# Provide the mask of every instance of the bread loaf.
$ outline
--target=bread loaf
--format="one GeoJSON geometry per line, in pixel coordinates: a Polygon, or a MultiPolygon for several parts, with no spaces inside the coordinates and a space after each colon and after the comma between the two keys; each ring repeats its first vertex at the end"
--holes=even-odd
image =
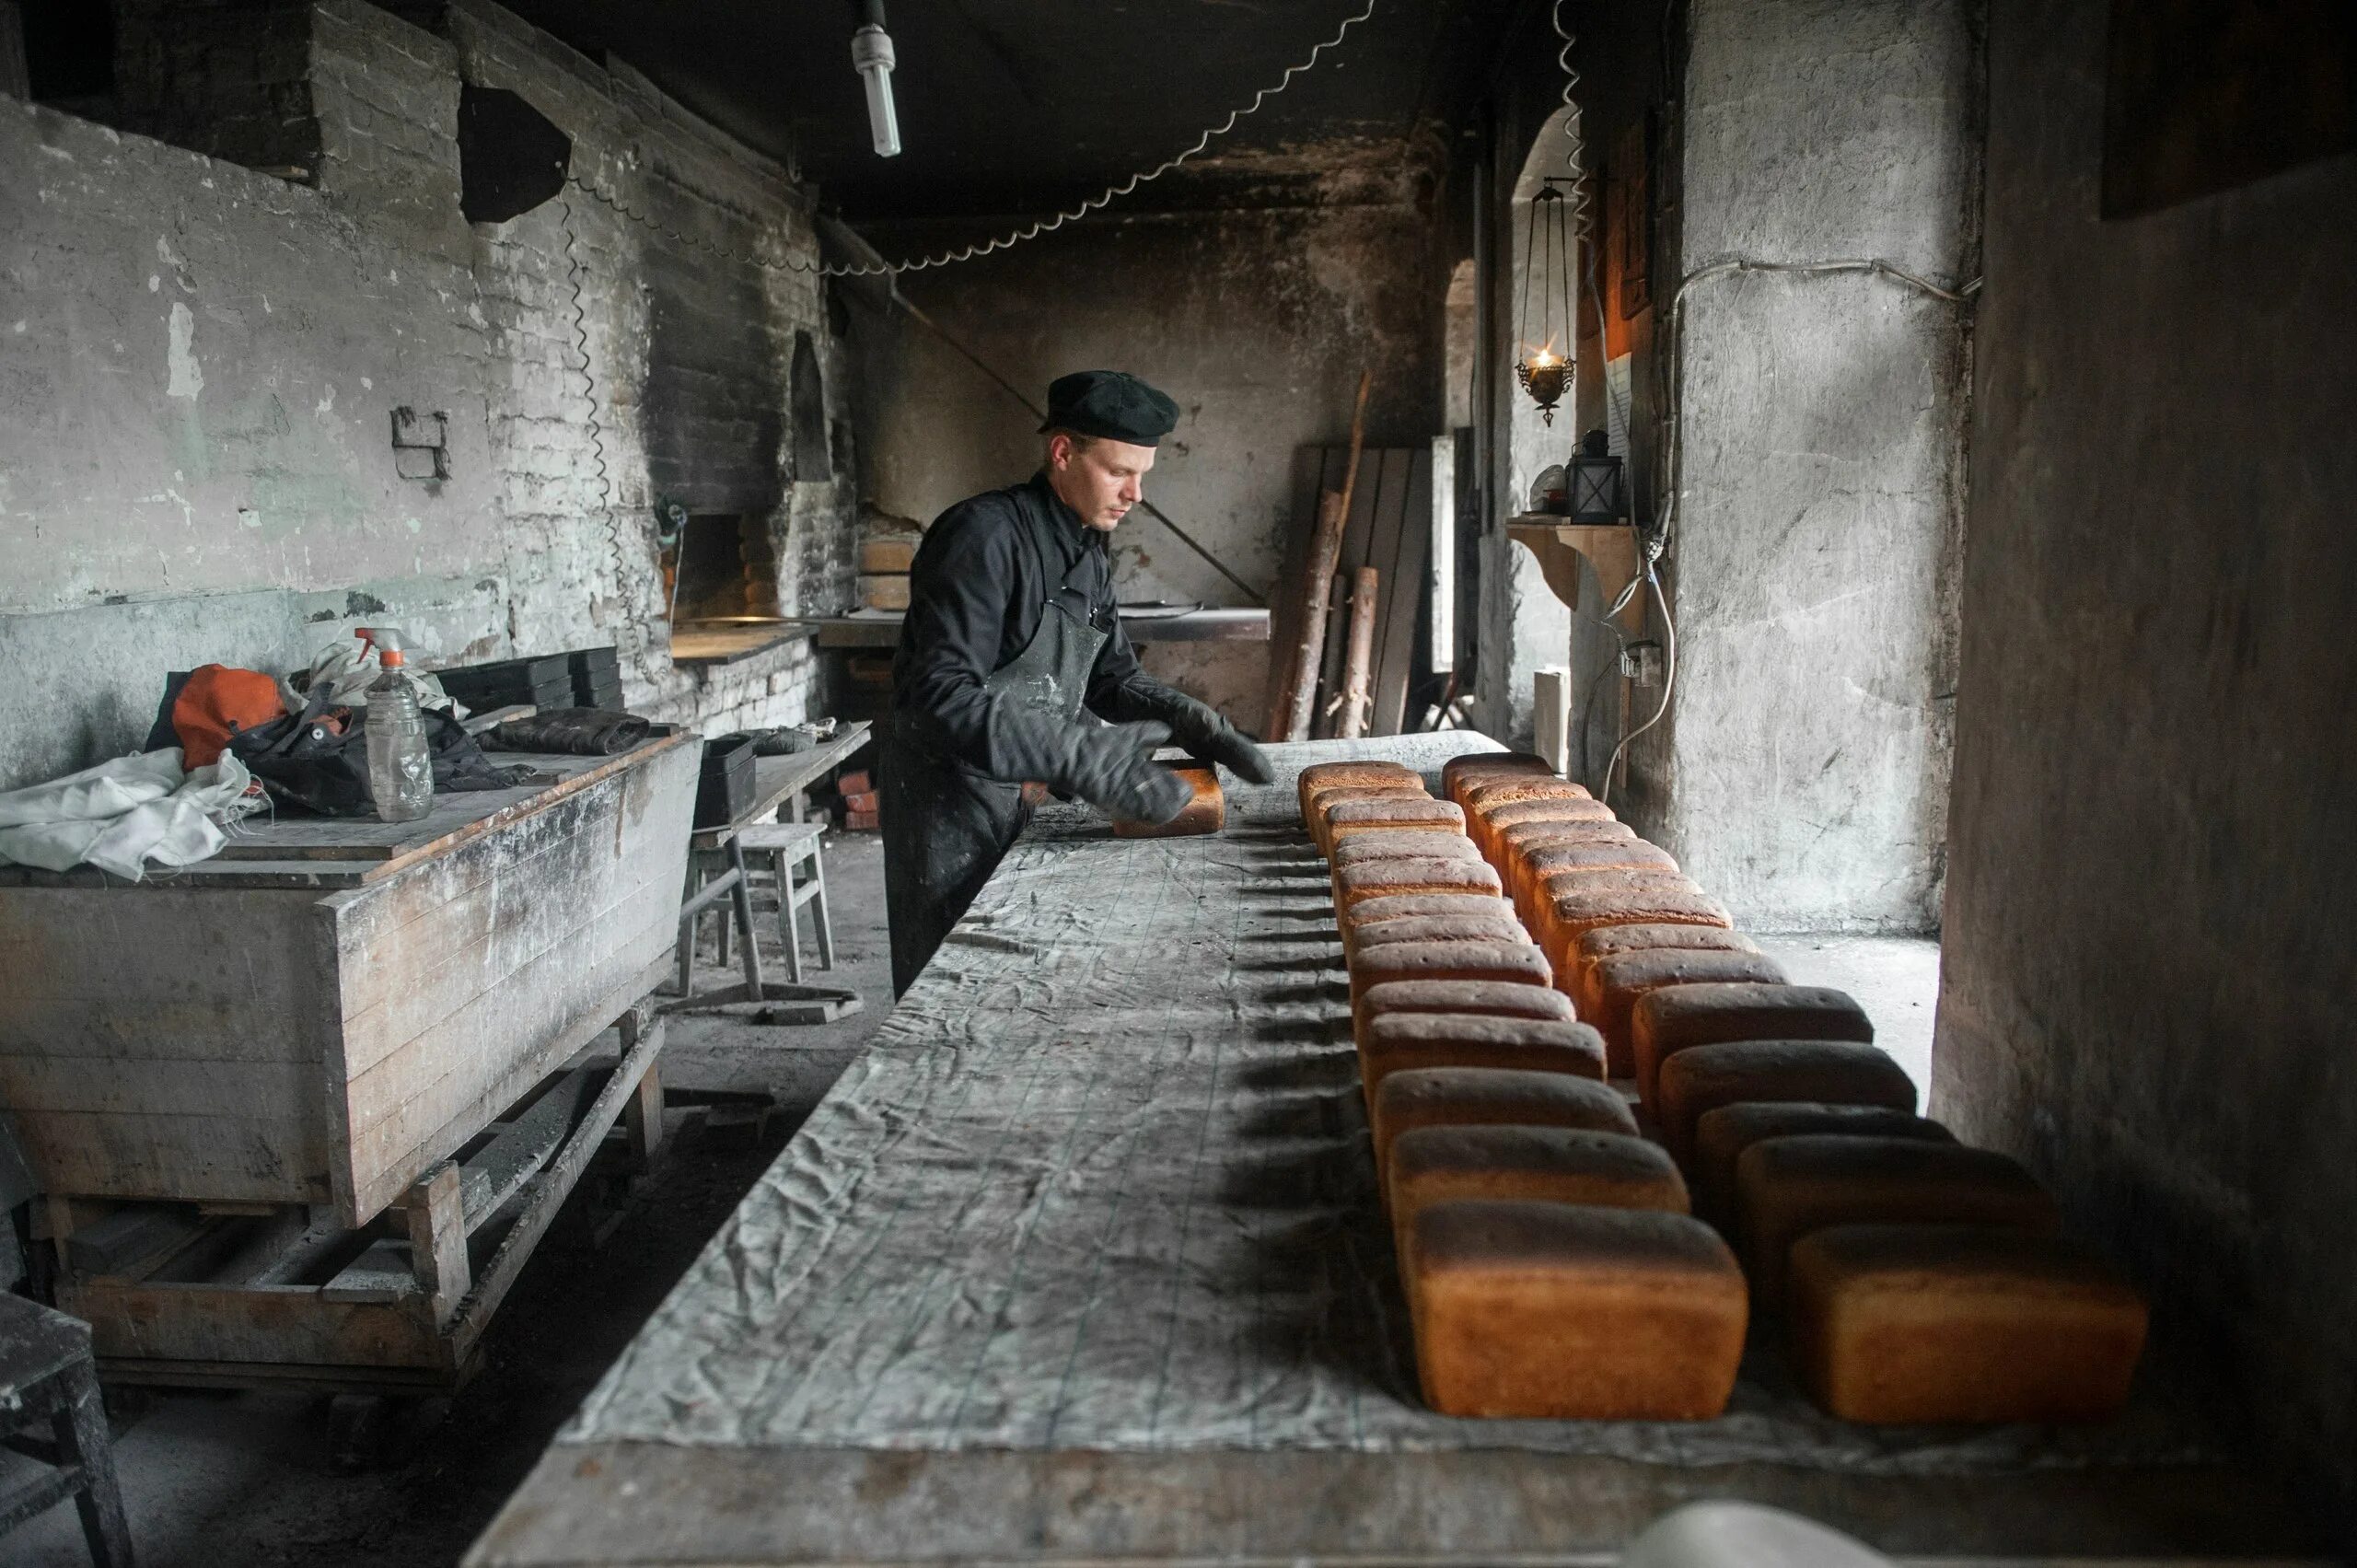
{"type": "Polygon", "coordinates": [[[1457,892],[1389,894],[1363,900],[1345,909],[1338,909],[1337,922],[1346,956],[1355,950],[1356,935],[1364,929],[1386,922],[1438,915],[1485,919],[1497,918],[1510,921],[1515,918],[1512,905],[1499,896],[1457,892]]]}
{"type": "Polygon", "coordinates": [[[1815,1102],[1739,1102],[1707,1111],[1695,1122],[1692,1160],[1689,1175],[1697,1214],[1732,1234],[1736,1225],[1735,1186],[1736,1160],[1751,1145],[1767,1138],[1811,1134],[1911,1138],[1933,1142],[1954,1142],[1951,1134],[1940,1123],[1900,1110],[1873,1106],[1836,1105],[1815,1102]]]}
{"type": "Polygon", "coordinates": [[[1450,1067],[1486,1067],[1557,1073],[1602,1081],[1602,1043],[1590,1028],[1574,1022],[1485,1016],[1390,1012],[1366,1020],[1361,1038],[1362,1074],[1370,1113],[1385,1079],[1393,1072],[1450,1067]]]}
{"type": "Polygon", "coordinates": [[[1828,1040],[1871,1043],[1875,1038],[1871,1020],[1847,993],[1830,988],[1793,986],[1768,982],[1730,981],[1682,986],[1641,999],[1631,1010],[1629,1033],[1641,1098],[1651,1101],[1664,1060],[1690,1046],[1744,1040],[1828,1040]]]}
{"type": "Polygon", "coordinates": [[[1495,804],[1468,814],[1468,832],[1486,854],[1491,853],[1500,834],[1512,826],[1542,822],[1603,822],[1616,819],[1609,808],[1596,801],[1568,796],[1521,800],[1495,804]]]}
{"type": "Polygon", "coordinates": [[[1528,945],[1528,938],[1522,926],[1508,914],[1488,913],[1470,916],[1438,914],[1378,923],[1353,933],[1353,957],[1390,941],[1470,941],[1528,945]]]}
{"type": "Polygon", "coordinates": [[[1303,769],[1297,777],[1297,795],[1306,815],[1311,795],[1319,788],[1330,785],[1395,784],[1411,784],[1421,792],[1424,787],[1421,774],[1400,763],[1386,760],[1358,759],[1316,763],[1303,769]]]}
{"type": "Polygon", "coordinates": [[[1470,815],[1521,799],[1590,799],[1589,792],[1578,784],[1554,776],[1529,773],[1467,780],[1460,795],[1455,796],[1470,815]]]}
{"type": "Polygon", "coordinates": [[[1364,993],[1378,984],[1408,980],[1460,980],[1549,986],[1551,976],[1542,954],[1525,940],[1420,940],[1362,946],[1353,955],[1350,970],[1354,1018],[1364,993]]]}
{"type": "Polygon", "coordinates": [[[1663,1064],[1652,1113],[1666,1146],[1685,1168],[1692,1169],[1693,1127],[1701,1116],[1721,1106],[1748,1101],[1777,1102],[1796,1101],[1878,1106],[1910,1112],[1915,1109],[1915,1087],[1902,1068],[1873,1045],[1839,1041],[1745,1040],[1698,1046],[1676,1053],[1663,1064]]]}
{"type": "Polygon", "coordinates": [[[1793,1246],[1787,1291],[1789,1333],[1795,1369],[1815,1401],[1839,1419],[1872,1423],[2073,1423],[2107,1420],[2125,1406],[2145,1339],[2148,1317],[2142,1298],[2091,1249],[2073,1241],[2007,1227],[1873,1224],[1821,1229],[1793,1246]]]}
{"type": "Polygon", "coordinates": [[[1637,1136],[1638,1126],[1622,1095],[1606,1084],[1581,1076],[1540,1071],[1468,1067],[1412,1069],[1389,1073],[1374,1097],[1371,1126],[1377,1172],[1388,1172],[1391,1145],[1400,1134],[1420,1128],[1493,1125],[1566,1128],[1637,1136]]]}
{"type": "Polygon", "coordinates": [[[1573,1021],[1576,1017],[1569,1000],[1558,990],[1524,983],[1470,980],[1409,980],[1383,981],[1363,990],[1359,1009],[1369,1018],[1390,1012],[1419,1013],[1490,1014],[1517,1017],[1573,1021]]]}
{"type": "Polygon", "coordinates": [[[1427,1404],[1455,1416],[1609,1420],[1701,1420],[1720,1414],[1733,1388],[1747,1324],[1747,1305],[1741,1271],[1717,1235],[1689,1216],[1653,1211],[1521,1202],[1464,1202],[1434,1205],[1416,1216],[1408,1281],[1420,1378],[1427,1404]]]}
{"type": "Polygon", "coordinates": [[[1322,816],[1327,807],[1348,801],[1391,799],[1426,800],[1431,798],[1421,784],[1411,778],[1378,784],[1331,784],[1318,786],[1308,793],[1304,801],[1303,819],[1315,839],[1318,837],[1323,826],[1322,816]]]}
{"type": "Polygon", "coordinates": [[[1545,1202],[1688,1213],[1689,1202],[1685,1185],[1674,1163],[1659,1145],[1626,1133],[1557,1127],[1494,1124],[1422,1127],[1398,1134],[1391,1145],[1383,1178],[1402,1269],[1411,1269],[1415,1215],[1436,1203],[1467,1201],[1545,1202]]]}
{"type": "Polygon", "coordinates": [[[1364,860],[1393,858],[1436,858],[1471,861],[1480,858],[1468,839],[1454,830],[1401,829],[1353,833],[1336,842],[1331,865],[1337,869],[1364,860]]]}
{"type": "Polygon", "coordinates": [[[1544,914],[1550,938],[1543,940],[1551,962],[1558,961],[1568,970],[1586,933],[1598,928],[1624,924],[1687,924],[1728,928],[1733,924],[1725,910],[1706,896],[1696,893],[1580,890],[1562,893],[1550,900],[1544,914]]]}
{"type": "Polygon", "coordinates": [[[1559,872],[1612,870],[1678,873],[1677,863],[1667,853],[1640,839],[1623,837],[1607,840],[1548,842],[1533,846],[1518,846],[1499,841],[1493,864],[1498,864],[1510,897],[1521,900],[1525,889],[1537,880],[1559,872]]]}
{"type": "Polygon", "coordinates": [[[2057,1229],[2061,1215],[2052,1199],[2015,1160],[1997,1152],[1918,1139],[1804,1133],[1764,1139],[1747,1148],[1736,1165],[1736,1206],[1740,1247],[1759,1307],[1772,1310],[1780,1302],[1792,1244],[1813,1232],[1839,1225],[1933,1223],[2002,1226],[2047,1234],[2057,1229]]]}
{"type": "Polygon", "coordinates": [[[1559,900],[1582,896],[1621,895],[1634,897],[1703,900],[1702,889],[1682,873],[1655,870],[1591,869],[1556,871],[1530,881],[1527,900],[1521,907],[1528,928],[1542,946],[1555,945],[1570,955],[1577,950],[1558,934],[1553,912],[1559,900]]]}
{"type": "Polygon", "coordinates": [[[1575,1002],[1594,1005],[1592,976],[1595,965],[1602,959],[1620,953],[1669,948],[1751,953],[1759,951],[1750,939],[1730,929],[1684,924],[1638,924],[1594,928],[1585,933],[1572,958],[1572,991],[1575,1002]]]}
{"type": "Polygon", "coordinates": [[[1333,876],[1335,903],[1338,911],[1349,912],[1357,903],[1376,898],[1414,893],[1469,894],[1500,897],[1500,882],[1493,869],[1485,863],[1423,858],[1366,861],[1338,871],[1333,876]]]}
{"type": "Polygon", "coordinates": [[[1468,781],[1486,782],[1497,778],[1529,775],[1553,776],[1553,768],[1547,761],[1530,753],[1500,751],[1465,754],[1445,763],[1441,771],[1442,795],[1463,805],[1459,793],[1468,781]]]}
{"type": "Polygon", "coordinates": [[[1542,846],[1556,843],[1596,843],[1631,841],[1637,836],[1627,823],[1608,818],[1575,820],[1550,819],[1515,822],[1492,830],[1491,850],[1500,862],[1510,862],[1542,846]]]}
{"type": "Polygon", "coordinates": [[[1761,982],[1782,984],[1786,977],[1779,964],[1760,954],[1669,948],[1658,948],[1618,955],[1602,960],[1591,970],[1594,1006],[1582,1008],[1582,1016],[1596,1026],[1607,1040],[1615,1078],[1636,1076],[1631,1040],[1631,1012],[1640,998],[1665,988],[1711,982],[1761,982]]]}
{"type": "Polygon", "coordinates": [[[1116,837],[1157,838],[1201,835],[1219,832],[1225,825],[1225,806],[1223,791],[1213,768],[1190,765],[1170,765],[1170,772],[1190,789],[1190,799],[1170,821],[1158,824],[1113,819],[1112,831],[1116,837]]]}
{"type": "Polygon", "coordinates": [[[1455,804],[1421,797],[1400,796],[1344,801],[1320,807],[1318,831],[1314,834],[1322,851],[1330,855],[1338,840],[1360,831],[1402,828],[1458,832],[1464,831],[1464,814],[1455,804]]]}

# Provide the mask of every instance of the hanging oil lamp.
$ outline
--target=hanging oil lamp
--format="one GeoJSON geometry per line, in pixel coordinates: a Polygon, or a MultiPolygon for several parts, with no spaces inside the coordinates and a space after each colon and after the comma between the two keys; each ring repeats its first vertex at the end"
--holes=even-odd
{"type": "Polygon", "coordinates": [[[1575,327],[1572,308],[1573,259],[1569,205],[1556,180],[1550,177],[1531,199],[1525,249],[1523,286],[1518,324],[1521,351],[1515,367],[1518,382],[1538,406],[1545,424],[1551,426],[1553,412],[1569,386],[1572,373],[1571,341],[1575,327]],[[1534,315],[1534,286],[1538,298],[1534,315]],[[1558,331],[1563,345],[1558,353],[1558,331]]]}

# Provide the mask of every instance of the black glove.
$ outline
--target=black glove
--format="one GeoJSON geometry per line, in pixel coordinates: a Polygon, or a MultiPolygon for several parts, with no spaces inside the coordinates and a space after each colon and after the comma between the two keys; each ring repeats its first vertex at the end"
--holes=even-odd
{"type": "Polygon", "coordinates": [[[1202,762],[1222,764],[1248,783],[1261,785],[1274,781],[1274,770],[1256,742],[1213,709],[1170,686],[1141,677],[1122,686],[1118,693],[1123,716],[1157,720],[1167,725],[1176,742],[1202,762]]]}
{"type": "Polygon", "coordinates": [[[1061,794],[1084,798],[1120,819],[1161,825],[1174,819],[1191,799],[1191,790],[1168,769],[1153,761],[1153,752],[1170,739],[1171,730],[1163,723],[1144,722],[1105,726],[1091,722],[1070,724],[1003,702],[993,703],[988,721],[994,773],[1002,777],[1039,781],[1061,794]]]}

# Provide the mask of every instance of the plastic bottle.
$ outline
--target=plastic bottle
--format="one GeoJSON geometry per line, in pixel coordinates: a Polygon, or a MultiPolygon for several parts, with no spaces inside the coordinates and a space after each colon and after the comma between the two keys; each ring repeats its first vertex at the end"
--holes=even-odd
{"type": "Polygon", "coordinates": [[[354,634],[377,648],[382,674],[366,689],[366,737],[369,786],[378,819],[391,822],[416,820],[432,809],[433,787],[431,760],[415,689],[405,668],[401,633],[392,628],[359,628],[354,634]]]}

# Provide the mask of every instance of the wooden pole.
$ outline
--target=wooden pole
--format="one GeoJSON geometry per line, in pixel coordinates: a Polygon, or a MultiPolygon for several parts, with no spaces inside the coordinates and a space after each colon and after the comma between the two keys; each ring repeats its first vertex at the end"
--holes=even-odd
{"type": "Polygon", "coordinates": [[[1341,490],[1321,495],[1318,517],[1305,576],[1303,613],[1296,645],[1291,652],[1292,668],[1271,715],[1272,740],[1294,740],[1308,737],[1324,646],[1330,598],[1330,582],[1338,563],[1342,534],[1348,517],[1364,441],[1365,406],[1371,387],[1371,372],[1363,371],[1355,402],[1347,462],[1341,490]]]}
{"type": "Polygon", "coordinates": [[[1376,567],[1362,567],[1357,570],[1352,598],[1341,714],[1336,732],[1341,738],[1357,738],[1364,734],[1372,699],[1370,686],[1380,575],[1376,567]]]}

